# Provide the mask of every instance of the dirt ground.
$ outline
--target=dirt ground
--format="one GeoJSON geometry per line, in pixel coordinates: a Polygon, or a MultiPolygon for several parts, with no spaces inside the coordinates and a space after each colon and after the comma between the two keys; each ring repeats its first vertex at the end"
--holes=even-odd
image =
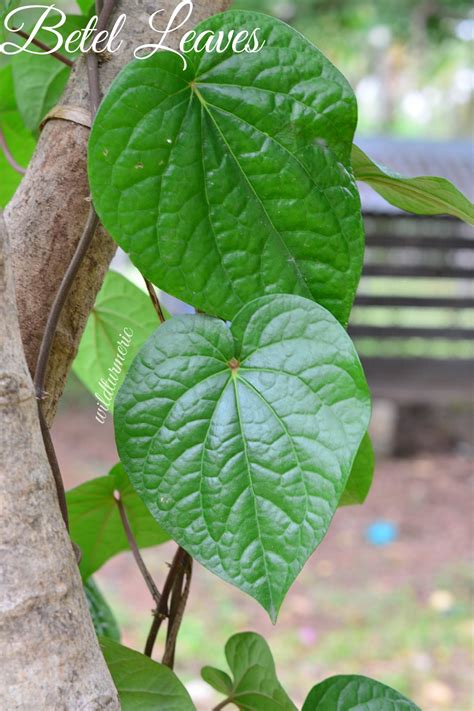
{"type": "MultiPolygon", "coordinates": [[[[199,678],[200,667],[207,663],[224,667],[223,648],[227,638],[237,631],[252,630],[265,634],[273,650],[280,678],[297,703],[301,703],[310,687],[321,679],[336,673],[363,673],[380,679],[413,697],[424,711],[472,711],[474,698],[471,677],[474,626],[472,602],[472,560],[474,533],[472,514],[474,471],[471,460],[462,456],[421,454],[409,459],[378,460],[374,484],[365,506],[339,509],[328,534],[285,599],[277,625],[273,627],[256,603],[196,565],[187,616],[179,639],[177,672],[186,682],[200,711],[208,710],[219,700],[199,678]],[[380,547],[368,541],[368,526],[381,521],[391,523],[397,533],[393,542],[380,547]]],[[[93,404],[75,406],[66,398],[52,431],[67,489],[106,472],[117,460],[111,422],[101,425],[94,420],[93,404]]],[[[110,562],[95,576],[121,624],[123,643],[141,649],[150,621],[151,599],[129,554],[123,554],[110,562]]],[[[146,560],[159,585],[172,554],[173,544],[144,552],[146,560]]]]}

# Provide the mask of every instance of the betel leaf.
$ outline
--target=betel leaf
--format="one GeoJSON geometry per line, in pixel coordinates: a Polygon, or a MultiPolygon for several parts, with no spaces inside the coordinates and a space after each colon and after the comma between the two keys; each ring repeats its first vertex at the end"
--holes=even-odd
{"type": "Polygon", "coordinates": [[[424,176],[409,178],[401,175],[372,161],[361,149],[354,145],[352,152],[352,163],[356,179],[368,184],[386,200],[393,205],[408,212],[425,215],[437,215],[444,214],[456,217],[470,224],[474,224],[474,204],[448,180],[440,177],[424,176]]]}
{"type": "Polygon", "coordinates": [[[237,314],[230,330],[222,321],[201,315],[177,317],[166,323],[147,342],[132,365],[117,398],[115,410],[115,434],[120,457],[132,483],[156,519],[174,539],[207,568],[257,599],[275,620],[285,594],[310,555],[324,537],[346,483],[370,415],[370,398],[360,362],[346,331],[327,310],[307,299],[290,295],[277,295],[253,300],[237,314]]]}
{"type": "Polygon", "coordinates": [[[93,578],[84,581],[84,590],[89,610],[93,623],[97,636],[104,636],[116,641],[120,641],[120,631],[114,616],[109,606],[93,578]]]}
{"type": "Polygon", "coordinates": [[[146,656],[106,638],[101,638],[100,643],[103,654],[119,696],[122,711],[146,711],[150,710],[169,711],[197,711],[185,687],[171,669],[150,659],[146,656]]]}
{"type": "Polygon", "coordinates": [[[253,12],[228,12],[212,18],[197,26],[196,33],[259,29],[259,39],[267,44],[257,53],[236,54],[230,47],[221,54],[214,51],[187,54],[188,68],[184,72],[182,57],[162,51],[148,59],[133,61],[117,76],[99,110],[90,138],[88,166],[93,200],[103,224],[136,265],[155,285],[206,312],[230,320],[247,301],[268,293],[292,293],[315,299],[346,325],[362,267],[364,245],[359,196],[350,166],[351,145],[356,122],[356,101],[350,86],[332,64],[298,32],[273,18],[253,12]]]}
{"type": "Polygon", "coordinates": [[[92,394],[107,395],[99,384],[102,379],[107,381],[118,354],[118,343],[123,335],[124,328],[133,333],[126,348],[122,346],[122,356],[119,367],[113,370],[114,377],[111,383],[114,394],[123,381],[126,372],[134,357],[148,337],[160,324],[156,313],[148,296],[136,286],[120,274],[109,270],[87,323],[73,367],[75,373],[92,394]]]}
{"type": "Polygon", "coordinates": [[[332,677],[317,685],[310,692],[303,706],[302,711],[421,711],[417,705],[391,688],[381,683],[363,676],[346,675],[332,677]]]}
{"type": "MultiPolygon", "coordinates": [[[[16,106],[13,88],[13,82],[11,66],[7,65],[0,68],[0,128],[9,151],[19,165],[26,168],[33,152],[35,144],[34,138],[25,127],[16,106]]],[[[3,150],[0,147],[0,209],[4,207],[13,195],[22,178],[21,173],[17,172],[9,163],[3,150]]]]}
{"type": "Polygon", "coordinates": [[[363,438],[356,456],[353,463],[350,475],[343,493],[339,502],[339,506],[363,504],[369,492],[372,483],[375,464],[375,460],[373,448],[369,435],[367,433],[363,438]]]}
{"type": "Polygon", "coordinates": [[[109,475],[91,480],[67,492],[67,502],[69,514],[71,538],[80,548],[82,554],[80,569],[82,577],[86,579],[97,570],[108,560],[122,551],[130,550],[114,496],[114,491],[119,490],[132,531],[139,547],[148,547],[160,544],[169,539],[168,535],[162,530],[133,489],[122,467],[119,463],[110,471],[109,475]]]}
{"type": "Polygon", "coordinates": [[[290,711],[296,711],[296,707],[290,699],[277,679],[274,661],[270,650],[266,641],[258,634],[248,632],[237,634],[230,638],[225,647],[225,654],[233,679],[224,672],[210,667],[204,667],[201,672],[203,679],[218,691],[225,694],[228,701],[243,711],[290,711]]]}
{"type": "MultiPolygon", "coordinates": [[[[22,53],[11,55],[15,90],[15,94],[19,110],[26,126],[31,131],[36,132],[42,119],[57,103],[65,87],[71,69],[51,55],[22,53]]],[[[85,17],[68,15],[64,25],[57,30],[64,38],[76,30],[82,29],[85,24],[85,17]]],[[[49,31],[40,30],[36,37],[49,46],[54,45],[56,41],[49,31]]],[[[26,41],[16,35],[10,35],[10,40],[20,47],[26,41]]],[[[76,54],[67,52],[61,48],[61,53],[71,60],[75,58],[76,54]]],[[[37,17],[35,12],[35,22],[37,17]]]]}

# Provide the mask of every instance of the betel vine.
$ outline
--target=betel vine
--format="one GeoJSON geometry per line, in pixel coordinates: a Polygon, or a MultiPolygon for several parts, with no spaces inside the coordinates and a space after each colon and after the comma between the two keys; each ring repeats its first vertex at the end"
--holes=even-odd
{"type": "MultiPolygon", "coordinates": [[[[259,602],[274,621],[293,581],[325,535],[338,505],[364,501],[372,474],[373,458],[369,437],[370,398],[361,363],[346,331],[364,260],[364,235],[356,178],[364,176],[400,206],[416,211],[445,211],[472,222],[473,207],[451,184],[441,180],[428,194],[410,180],[384,173],[353,145],[357,114],[355,95],[344,77],[318,50],[287,25],[258,13],[228,12],[206,21],[190,32],[185,58],[175,51],[150,52],[150,56],[132,62],[119,74],[100,106],[90,135],[88,164],[92,201],[101,222],[142,273],[153,303],[152,319],[144,294],[118,274],[109,273],[98,301],[113,301],[119,316],[117,335],[126,321],[133,321],[134,338],[114,406],[115,434],[121,462],[108,474],[67,493],[71,536],[82,553],[80,566],[105,657],[125,709],[143,708],[186,711],[195,707],[173,670],[179,629],[190,587],[193,559],[259,602]],[[119,645],[117,629],[90,576],[106,561],[127,546],[131,549],[156,605],[144,655],[119,645]],[[179,545],[166,580],[155,583],[145,565],[139,549],[171,539],[179,545]],[[154,286],[194,306],[197,314],[170,318],[162,311],[154,286]],[[249,39],[258,27],[259,51],[240,51],[231,42],[214,47],[208,38],[235,37],[236,27],[249,39]],[[160,628],[167,625],[162,664],[150,660],[160,628]],[[91,519],[98,529],[91,537],[91,519]]],[[[216,710],[232,704],[247,711],[288,711],[297,708],[279,683],[268,645],[259,635],[249,632],[235,634],[225,647],[230,673],[204,666],[202,677],[223,696],[216,710]]],[[[363,703],[378,711],[418,709],[415,704],[381,682],[358,676],[336,676],[325,681],[311,680],[303,711],[346,711],[363,703]]],[[[97,353],[107,351],[107,342],[89,338],[92,322],[84,336],[75,370],[95,393],[97,353]]]]}

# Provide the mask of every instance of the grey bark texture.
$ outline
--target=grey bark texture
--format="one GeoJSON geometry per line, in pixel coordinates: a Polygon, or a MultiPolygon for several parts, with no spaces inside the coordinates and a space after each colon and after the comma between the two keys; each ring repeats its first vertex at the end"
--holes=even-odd
{"type": "MultiPolygon", "coordinates": [[[[85,161],[89,129],[65,120],[47,121],[27,173],[0,221],[0,320],[3,326],[0,336],[0,558],[1,572],[0,611],[0,709],[44,711],[118,709],[119,703],[91,624],[73,551],[58,507],[55,488],[41,438],[31,377],[51,304],[81,236],[90,205],[85,161]]],[[[116,247],[108,235],[99,229],[78,275],[61,319],[50,362],[47,381],[47,420],[51,423],[89,313],[116,247]]],[[[159,40],[147,24],[149,15],[158,8],[153,0],[118,0],[115,16],[124,11],[128,19],[122,35],[127,48],[101,64],[101,85],[104,93],[117,72],[130,59],[135,45],[159,40]]],[[[88,108],[87,80],[84,60],[78,60],[61,103],[88,108]]],[[[197,22],[228,7],[231,0],[197,0],[189,26],[172,35],[174,48],[182,33],[197,22]]],[[[163,27],[178,0],[160,0],[159,7],[164,9],[163,27]]]]}
{"type": "MultiPolygon", "coordinates": [[[[51,120],[46,123],[26,175],[4,213],[6,225],[11,239],[20,324],[29,370],[33,373],[49,309],[79,240],[89,207],[89,192],[86,167],[86,152],[89,129],[66,120],[51,120]]],[[[45,419],[51,424],[86,322],[116,247],[105,231],[99,228],[77,278],[61,319],[52,351],[46,386],[48,396],[44,404],[45,419]]],[[[159,41],[160,36],[149,27],[148,17],[158,9],[164,9],[163,15],[155,20],[155,26],[165,29],[172,12],[178,4],[177,0],[161,0],[158,4],[152,0],[119,0],[110,24],[123,12],[128,17],[120,37],[125,43],[118,53],[110,55],[101,63],[100,74],[101,89],[105,92],[118,71],[132,59],[134,49],[142,44],[159,41]]],[[[89,109],[88,85],[85,61],[81,58],[76,64],[62,100],[63,104],[89,109]]],[[[229,7],[232,0],[196,0],[193,14],[187,26],[169,36],[169,47],[177,48],[182,34],[200,21],[229,7]]]]}
{"type": "Polygon", "coordinates": [[[0,568],[1,574],[0,605],[0,708],[10,711],[100,709],[114,711],[120,707],[114,687],[98,645],[82,589],[82,585],[73,550],[58,507],[54,482],[42,441],[32,380],[25,362],[15,303],[15,293],[6,232],[0,213],[0,320],[3,325],[0,343],[0,447],[2,452],[0,478],[0,568]]]}

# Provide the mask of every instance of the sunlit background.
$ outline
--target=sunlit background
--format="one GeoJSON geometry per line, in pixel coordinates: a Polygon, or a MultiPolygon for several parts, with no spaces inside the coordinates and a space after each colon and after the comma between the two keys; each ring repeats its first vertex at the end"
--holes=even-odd
{"type": "MultiPolygon", "coordinates": [[[[186,682],[199,709],[208,710],[219,700],[200,678],[199,671],[205,663],[225,668],[223,647],[230,634],[248,629],[263,632],[271,644],[280,678],[295,701],[301,703],[312,684],[336,673],[360,673],[378,678],[412,697],[425,711],[470,711],[473,701],[470,673],[474,624],[472,616],[472,424],[471,387],[439,390],[440,383],[425,374],[422,389],[416,390],[416,375],[422,376],[422,365],[409,380],[395,370],[378,374],[372,431],[378,459],[374,486],[364,507],[339,510],[326,540],[315,553],[285,601],[276,628],[254,602],[196,565],[189,607],[178,643],[177,672],[186,682]]],[[[434,161],[460,179],[466,192],[472,184],[472,112],[474,15],[469,1],[366,0],[237,0],[235,7],[271,13],[298,28],[340,68],[356,90],[359,106],[358,137],[383,158],[390,153],[399,170],[411,165],[411,174],[430,172],[434,161]]],[[[446,328],[473,329],[472,309],[361,309],[354,312],[353,325],[446,329],[436,338],[358,338],[363,357],[386,356],[433,357],[441,362],[472,357],[472,341],[462,337],[454,343],[446,328]]],[[[117,460],[111,424],[99,425],[95,420],[95,402],[72,375],[53,432],[68,487],[105,473],[117,460]]],[[[129,554],[122,554],[95,576],[121,624],[123,643],[142,649],[150,622],[151,599],[129,554]]],[[[362,281],[363,295],[392,294],[472,296],[470,280],[419,278],[398,281],[382,276],[362,281]]],[[[387,232],[405,235],[408,227],[368,195],[366,205],[368,231],[376,239],[387,232]]],[[[456,223],[436,220],[411,225],[428,236],[472,238],[472,232],[456,223]]],[[[170,545],[145,552],[145,559],[160,586],[174,547],[170,545]]],[[[406,249],[375,253],[374,259],[407,263],[406,249]]],[[[474,266],[468,249],[455,255],[456,266],[474,266]]],[[[137,276],[122,256],[114,266],[136,280],[137,276]]],[[[430,253],[418,250],[415,256],[422,264],[438,264],[430,253]]],[[[450,382],[455,363],[440,372],[450,382]]]]}

